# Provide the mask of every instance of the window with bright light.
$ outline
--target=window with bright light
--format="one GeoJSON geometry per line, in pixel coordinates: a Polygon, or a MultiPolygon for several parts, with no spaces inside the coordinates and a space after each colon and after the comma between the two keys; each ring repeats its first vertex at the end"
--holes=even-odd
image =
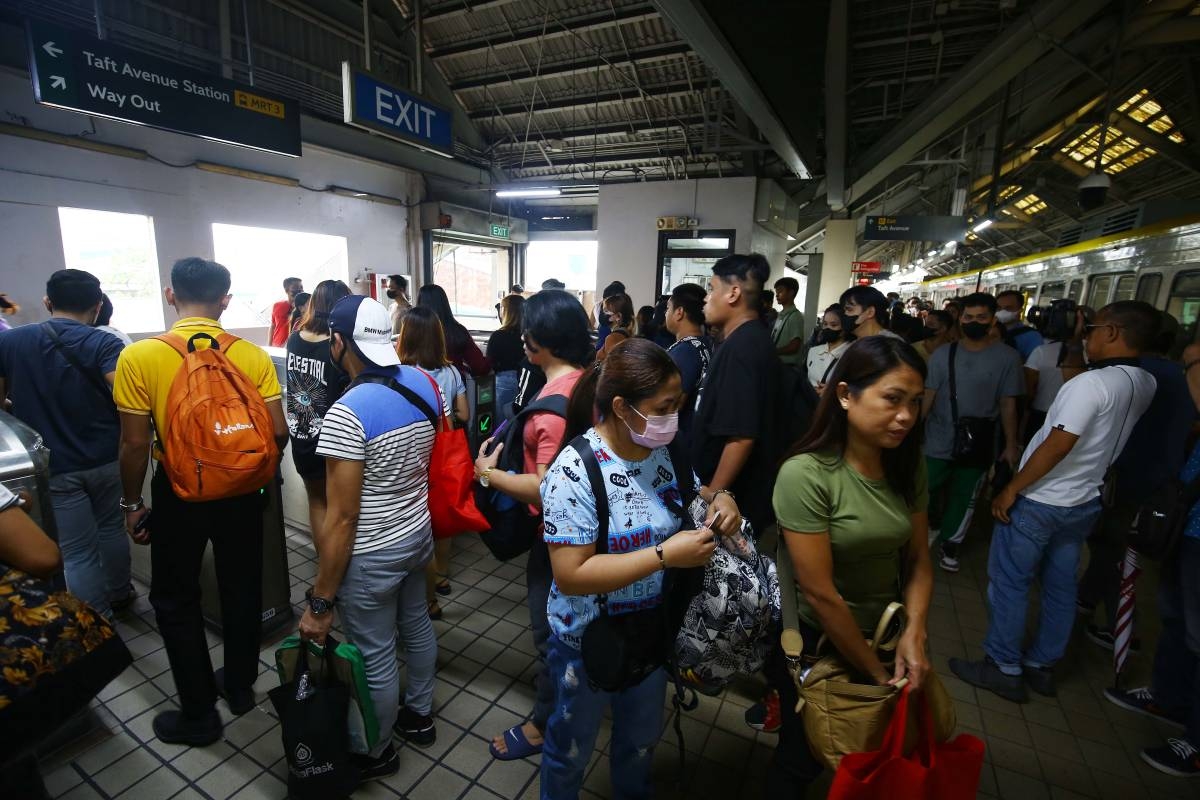
{"type": "Polygon", "coordinates": [[[230,269],[232,300],[221,320],[226,329],[269,327],[272,307],[275,302],[286,299],[282,285],[285,278],[298,276],[303,282],[305,291],[311,292],[321,280],[331,279],[349,281],[347,238],[341,236],[277,229],[216,223],[212,225],[215,260],[230,269]]]}
{"type": "Polygon", "coordinates": [[[1127,99],[1117,110],[1123,112],[1133,119],[1178,144],[1182,144],[1185,140],[1183,134],[1177,128],[1176,124],[1165,112],[1161,105],[1151,98],[1148,89],[1143,89],[1127,99]]]}
{"type": "Polygon", "coordinates": [[[546,279],[555,278],[565,283],[568,291],[594,291],[596,285],[598,241],[594,240],[582,241],[533,241],[528,244],[526,256],[526,287],[535,292],[546,279]]]}
{"type": "Polygon", "coordinates": [[[444,289],[456,319],[470,330],[490,331],[500,327],[495,305],[509,289],[510,248],[506,246],[494,246],[435,236],[432,248],[433,262],[432,266],[433,282],[444,289]]]}
{"type": "Polygon", "coordinates": [[[1157,151],[1114,127],[1108,126],[1105,133],[1105,126],[1094,124],[1062,148],[1062,152],[1074,160],[1092,169],[1096,167],[1096,154],[1100,149],[1102,135],[1104,140],[1103,160],[1105,172],[1112,174],[1121,172],[1155,155],[1157,151]]]}
{"type": "Polygon", "coordinates": [[[63,207],[58,209],[66,268],[82,269],[95,275],[114,306],[112,326],[127,333],[160,332],[165,327],[153,219],[143,215],[63,207]]]}

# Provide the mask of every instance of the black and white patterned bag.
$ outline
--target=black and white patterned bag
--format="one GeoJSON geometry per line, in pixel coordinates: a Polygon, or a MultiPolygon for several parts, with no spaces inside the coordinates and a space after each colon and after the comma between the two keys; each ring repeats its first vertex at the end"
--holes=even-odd
{"type": "MultiPolygon", "coordinates": [[[[761,668],[773,645],[773,637],[781,616],[780,589],[774,561],[757,551],[749,523],[743,519],[741,530],[732,536],[718,538],[718,546],[704,569],[702,585],[689,603],[675,642],[676,665],[680,678],[703,693],[716,693],[739,673],[751,674],[761,668]]],[[[697,509],[694,503],[691,510],[696,519],[703,519],[707,509],[697,509]]]]}

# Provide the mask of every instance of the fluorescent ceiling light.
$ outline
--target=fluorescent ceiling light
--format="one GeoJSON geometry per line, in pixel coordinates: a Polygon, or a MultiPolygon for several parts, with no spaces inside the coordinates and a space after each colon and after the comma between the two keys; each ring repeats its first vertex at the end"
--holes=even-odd
{"type": "Polygon", "coordinates": [[[935,249],[928,252],[927,251],[926,257],[932,258],[933,257],[937,255],[938,251],[939,250],[935,249]]]}
{"type": "Polygon", "coordinates": [[[560,189],[554,188],[539,187],[538,188],[497,190],[496,197],[500,198],[545,197],[554,197],[562,195],[560,189]]]}
{"type": "Polygon", "coordinates": [[[786,237],[787,241],[794,241],[796,240],[794,236],[790,234],[786,234],[786,237]]]}
{"type": "Polygon", "coordinates": [[[994,220],[990,218],[984,218],[975,224],[971,229],[973,233],[978,233],[988,228],[994,224],[994,220]]]}

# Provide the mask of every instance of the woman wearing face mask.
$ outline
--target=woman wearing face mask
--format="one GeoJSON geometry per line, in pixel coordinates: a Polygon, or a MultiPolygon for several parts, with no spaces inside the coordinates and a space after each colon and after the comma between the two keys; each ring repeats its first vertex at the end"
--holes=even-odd
{"type": "Polygon", "coordinates": [[[948,313],[944,311],[930,310],[925,318],[924,323],[928,336],[913,347],[927,364],[932,353],[940,347],[950,341],[950,334],[955,326],[954,318],[948,313]]]}
{"type": "Polygon", "coordinates": [[[580,649],[585,630],[600,614],[596,594],[607,594],[608,615],[653,614],[661,602],[663,568],[704,565],[714,549],[714,534],[732,534],[740,517],[730,494],[699,487],[700,496],[710,502],[708,528],[693,529],[695,522],[676,516],[680,480],[694,480],[690,473],[679,477],[667,447],[675,435],[682,382],[670,355],[651,341],[632,339],[615,346],[604,363],[588,370],[571,395],[565,444],[540,486],[554,579],[547,610],[551,631],[547,669],[557,688],[556,702],[547,727],[541,765],[541,797],[550,800],[577,799],[605,711],[612,707],[612,739],[609,747],[613,796],[629,800],[652,797],[651,772],[654,748],[661,736],[666,673],[660,668],[633,687],[610,693],[591,688],[580,649]],[[582,454],[572,442],[581,435],[607,485],[623,487],[608,497],[608,530],[599,530],[599,516],[582,454]],[[602,535],[608,543],[608,553],[597,553],[596,541],[602,535]]]}
{"type": "MultiPolygon", "coordinates": [[[[837,364],[808,431],[781,468],[774,490],[774,505],[781,534],[794,570],[800,627],[805,655],[816,651],[821,635],[862,675],[882,686],[907,677],[914,690],[920,687],[931,668],[926,649],[926,621],[933,581],[928,535],[926,471],[921,453],[920,415],[926,367],[911,345],[890,337],[873,336],[853,342],[837,364]],[[905,603],[907,622],[897,647],[895,668],[885,668],[867,640],[887,605],[895,600],[905,603]]],[[[768,663],[768,679],[778,695],[782,723],[777,747],[767,775],[767,797],[798,800],[822,770],[809,751],[801,718],[794,710],[798,697],[779,649],[768,663]]]]}
{"type": "Polygon", "coordinates": [[[842,305],[834,304],[826,309],[823,316],[821,328],[817,335],[816,342],[809,350],[806,363],[808,379],[819,395],[823,391],[828,377],[852,339],[846,332],[847,325],[842,305]]]}

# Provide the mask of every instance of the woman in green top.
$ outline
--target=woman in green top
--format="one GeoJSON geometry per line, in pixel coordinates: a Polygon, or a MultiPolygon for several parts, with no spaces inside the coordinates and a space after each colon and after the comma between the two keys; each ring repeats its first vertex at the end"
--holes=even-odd
{"type": "MultiPolygon", "coordinates": [[[[847,349],[832,374],[808,432],[781,468],[772,500],[796,578],[801,631],[808,651],[815,647],[822,631],[836,650],[868,680],[889,685],[907,677],[913,689],[920,687],[930,667],[926,646],[926,621],[933,583],[928,541],[927,488],[919,424],[926,366],[912,346],[898,338],[874,336],[858,340],[847,349]],[[866,641],[888,603],[899,600],[906,605],[907,625],[897,646],[895,669],[886,669],[866,641]]],[[[768,797],[800,798],[821,769],[810,754],[801,721],[795,712],[796,690],[780,658],[769,676],[779,695],[782,722],[777,749],[767,777],[768,797]]]]}

